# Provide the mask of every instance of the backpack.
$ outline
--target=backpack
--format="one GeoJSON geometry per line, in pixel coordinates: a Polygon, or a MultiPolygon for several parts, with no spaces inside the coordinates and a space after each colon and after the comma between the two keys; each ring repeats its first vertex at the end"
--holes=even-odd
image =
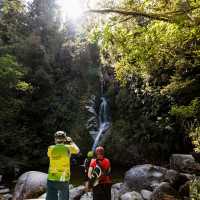
{"type": "Polygon", "coordinates": [[[99,184],[101,180],[100,179],[101,176],[108,176],[110,175],[110,171],[108,170],[103,169],[99,160],[97,158],[96,160],[96,166],[93,170],[92,173],[92,177],[89,181],[90,188],[91,187],[93,187],[99,184]]]}

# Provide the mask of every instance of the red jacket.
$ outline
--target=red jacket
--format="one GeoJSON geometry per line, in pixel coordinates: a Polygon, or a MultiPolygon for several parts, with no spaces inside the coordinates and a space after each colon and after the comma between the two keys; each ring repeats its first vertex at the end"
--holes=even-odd
{"type": "Polygon", "coordinates": [[[101,159],[100,161],[100,159],[96,160],[98,159],[92,159],[90,163],[90,167],[94,168],[92,169],[96,168],[97,164],[99,165],[102,171],[102,174],[99,179],[99,183],[102,184],[106,183],[110,183],[112,182],[110,173],[110,169],[111,167],[109,159],[105,158],[101,159]]]}

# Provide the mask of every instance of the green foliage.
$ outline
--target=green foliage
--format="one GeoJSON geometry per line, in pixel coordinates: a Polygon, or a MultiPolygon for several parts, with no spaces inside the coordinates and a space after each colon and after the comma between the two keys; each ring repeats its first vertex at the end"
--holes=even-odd
{"type": "Polygon", "coordinates": [[[20,79],[23,75],[24,72],[22,68],[20,68],[20,67],[16,61],[16,60],[13,56],[8,55],[0,57],[0,83],[1,89],[5,88],[6,89],[10,89],[15,88],[18,83],[20,79]]]}
{"type": "Polygon", "coordinates": [[[173,116],[179,117],[180,118],[184,118],[182,119],[187,118],[185,119],[190,118],[198,118],[198,115],[200,111],[200,102],[199,98],[195,98],[197,99],[192,100],[190,104],[191,105],[185,106],[181,106],[173,105],[171,108],[170,114],[173,116]]]}
{"type": "Polygon", "coordinates": [[[200,128],[199,124],[195,125],[196,124],[192,124],[189,129],[188,133],[190,137],[195,148],[193,149],[197,152],[200,152],[200,128]]]}
{"type": "MultiPolygon", "coordinates": [[[[191,151],[191,145],[189,141],[186,145],[188,131],[184,124],[199,122],[199,98],[200,94],[199,90],[200,42],[199,13],[200,6],[199,2],[191,0],[186,2],[178,1],[166,1],[160,0],[155,2],[151,0],[143,1],[128,1],[124,0],[116,8],[126,11],[135,11],[141,13],[141,16],[130,16],[113,14],[106,18],[104,25],[97,28],[93,31],[93,38],[100,47],[101,57],[101,62],[106,66],[112,66],[114,79],[107,82],[107,94],[111,101],[113,124],[117,127],[116,123],[123,119],[131,126],[128,132],[129,140],[134,139],[138,146],[148,141],[151,145],[147,148],[152,148],[151,152],[161,152],[161,157],[165,159],[173,152],[186,152],[191,151]],[[145,16],[144,13],[157,15],[157,19],[145,16]],[[114,88],[117,82],[119,88],[114,88]]],[[[126,135],[124,127],[120,136],[126,135]]],[[[113,128],[113,138],[117,131],[113,128]]],[[[116,152],[118,148],[114,148],[113,152],[116,152]]],[[[145,152],[140,155],[145,157],[145,152]]],[[[111,6],[115,11],[115,5],[111,6]]],[[[132,157],[137,155],[133,152],[132,157]]],[[[108,71],[105,66],[105,71],[108,71]]]]}
{"type": "Polygon", "coordinates": [[[198,200],[200,197],[200,182],[199,178],[196,178],[192,180],[190,184],[190,199],[193,200],[198,200]]]}

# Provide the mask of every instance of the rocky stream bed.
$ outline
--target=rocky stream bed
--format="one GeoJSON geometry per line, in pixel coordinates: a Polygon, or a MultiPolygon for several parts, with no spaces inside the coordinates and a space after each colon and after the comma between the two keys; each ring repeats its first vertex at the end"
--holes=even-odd
{"type": "MultiPolygon", "coordinates": [[[[200,199],[200,164],[196,162],[193,156],[191,155],[173,154],[170,159],[170,168],[168,169],[163,167],[150,164],[138,165],[132,167],[125,173],[123,182],[113,184],[112,189],[112,200],[192,200],[196,200],[200,199]],[[192,184],[196,196],[192,196],[192,184]]],[[[35,171],[30,171],[21,175],[18,180],[15,187],[13,194],[11,194],[10,189],[0,184],[0,200],[9,200],[38,199],[45,199],[46,186],[47,174],[41,172],[35,171]]],[[[92,200],[92,196],[91,192],[87,193],[84,192],[84,186],[82,185],[75,187],[72,185],[70,185],[70,200],[92,200]]]]}

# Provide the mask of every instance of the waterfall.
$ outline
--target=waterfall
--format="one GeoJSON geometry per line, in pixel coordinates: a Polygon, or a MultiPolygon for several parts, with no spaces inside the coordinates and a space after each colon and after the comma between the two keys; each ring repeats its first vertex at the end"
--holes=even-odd
{"type": "Polygon", "coordinates": [[[98,145],[102,142],[102,140],[105,136],[108,129],[109,129],[110,125],[109,109],[106,97],[104,97],[104,91],[105,83],[103,79],[101,79],[100,84],[100,89],[101,95],[99,108],[98,110],[96,106],[97,101],[96,100],[96,96],[93,95],[91,96],[87,106],[86,107],[87,111],[90,113],[90,117],[87,122],[86,126],[89,131],[89,133],[93,139],[94,141],[93,145],[92,146],[92,151],[94,151],[98,145]]]}
{"type": "MultiPolygon", "coordinates": [[[[94,151],[103,137],[105,133],[108,129],[110,126],[109,118],[108,105],[107,101],[105,97],[101,97],[101,101],[99,111],[99,127],[97,132],[96,130],[96,134],[92,148],[93,152],[94,151]]],[[[94,139],[94,134],[93,137],[94,139]]]]}

